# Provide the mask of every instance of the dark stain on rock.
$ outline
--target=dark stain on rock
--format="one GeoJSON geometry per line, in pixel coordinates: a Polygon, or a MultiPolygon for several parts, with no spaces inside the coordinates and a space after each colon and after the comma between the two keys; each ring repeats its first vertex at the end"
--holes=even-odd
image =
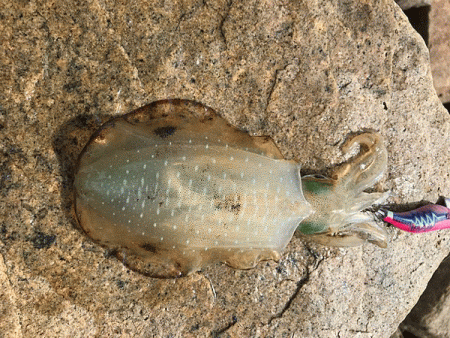
{"type": "Polygon", "coordinates": [[[37,249],[49,248],[51,245],[56,239],[56,235],[49,235],[44,233],[40,231],[37,231],[35,235],[31,240],[32,244],[37,249]]]}
{"type": "Polygon", "coordinates": [[[48,209],[44,208],[41,208],[36,214],[35,216],[38,221],[43,219],[47,216],[48,212],[48,209]]]}
{"type": "Polygon", "coordinates": [[[116,283],[119,289],[124,289],[124,288],[126,284],[127,283],[121,280],[117,280],[116,283]]]}

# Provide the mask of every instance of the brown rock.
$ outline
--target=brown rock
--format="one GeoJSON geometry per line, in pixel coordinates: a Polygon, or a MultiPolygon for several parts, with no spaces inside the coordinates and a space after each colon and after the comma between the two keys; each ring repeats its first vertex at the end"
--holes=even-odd
{"type": "Polygon", "coordinates": [[[400,7],[402,10],[406,10],[415,7],[419,7],[430,6],[431,4],[431,0],[396,0],[396,2],[400,7]]]}
{"type": "Polygon", "coordinates": [[[404,338],[402,333],[400,329],[399,329],[397,330],[396,330],[392,336],[389,338],[404,338]]]}
{"type": "Polygon", "coordinates": [[[439,337],[444,338],[450,337],[450,257],[447,257],[440,265],[429,282],[427,287],[417,303],[401,325],[402,330],[412,333],[418,337],[429,338],[439,337]]]}
{"type": "Polygon", "coordinates": [[[73,169],[78,154],[94,129],[106,119],[158,99],[179,98],[197,100],[213,108],[233,125],[273,137],[286,157],[300,161],[305,169],[322,170],[343,160],[339,147],[349,134],[370,128],[384,135],[389,152],[389,168],[379,188],[392,191],[392,203],[410,203],[422,200],[435,201],[439,195],[449,196],[449,153],[450,119],[433,90],[427,49],[397,5],[388,0],[296,2],[257,1],[77,2],[63,0],[54,2],[5,2],[1,12],[0,151],[0,252],[5,264],[0,264],[1,302],[0,324],[3,335],[15,337],[158,336],[222,336],[389,337],[419,298],[434,270],[450,250],[450,233],[445,231],[416,236],[389,230],[393,237],[387,251],[371,246],[346,249],[331,249],[308,245],[293,238],[280,262],[260,263],[256,269],[241,272],[218,264],[186,278],[175,280],[157,280],[132,272],[106,250],[90,241],[78,228],[71,214],[73,169]]]}
{"type": "Polygon", "coordinates": [[[446,103],[450,102],[450,44],[449,40],[450,32],[450,2],[445,0],[435,0],[432,5],[430,12],[429,39],[430,59],[434,85],[437,93],[442,103],[446,103]]]}

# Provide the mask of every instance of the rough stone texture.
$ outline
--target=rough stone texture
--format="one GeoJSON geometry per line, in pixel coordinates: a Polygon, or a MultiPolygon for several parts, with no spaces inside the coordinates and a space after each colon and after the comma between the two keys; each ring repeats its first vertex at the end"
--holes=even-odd
{"type": "Polygon", "coordinates": [[[429,15],[429,39],[430,59],[434,85],[439,98],[440,98],[442,103],[446,103],[450,102],[450,42],[449,38],[450,34],[450,2],[447,0],[434,0],[429,15]]]}
{"type": "Polygon", "coordinates": [[[397,329],[394,333],[390,338],[404,338],[402,333],[400,329],[397,329]]]}
{"type": "Polygon", "coordinates": [[[215,109],[233,125],[273,137],[286,157],[300,160],[307,169],[321,171],[343,160],[339,147],[350,133],[372,128],[384,135],[389,153],[389,168],[378,188],[392,191],[391,202],[414,208],[420,200],[436,201],[439,195],[450,195],[449,151],[450,119],[433,90],[427,49],[398,6],[390,1],[235,1],[134,2],[130,1],[27,1],[11,2],[3,0],[0,24],[0,129],[0,241],[0,332],[9,337],[166,336],[389,337],[419,298],[434,270],[450,250],[450,233],[445,231],[416,236],[389,229],[393,239],[386,251],[370,245],[347,249],[321,248],[293,238],[280,262],[266,262],[249,271],[239,271],[217,264],[189,277],[176,280],[157,280],[130,271],[108,251],[91,242],[79,229],[71,215],[73,168],[77,157],[92,131],[110,116],[121,114],[156,99],[175,98],[195,99],[215,109]]]}
{"type": "Polygon", "coordinates": [[[431,279],[425,291],[421,296],[418,302],[402,324],[401,326],[402,330],[410,332],[418,337],[425,338],[436,338],[434,337],[446,338],[450,337],[450,257],[447,257],[441,264],[431,279]]]}
{"type": "Polygon", "coordinates": [[[416,7],[430,6],[432,2],[431,0],[395,0],[396,3],[400,6],[402,10],[406,10],[411,8],[416,7]]]}

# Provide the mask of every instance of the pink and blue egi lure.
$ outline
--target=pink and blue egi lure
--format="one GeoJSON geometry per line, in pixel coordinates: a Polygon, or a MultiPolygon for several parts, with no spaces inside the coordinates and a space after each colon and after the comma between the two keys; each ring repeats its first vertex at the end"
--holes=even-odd
{"type": "Polygon", "coordinates": [[[381,210],[383,216],[383,220],[404,231],[415,233],[419,233],[433,231],[443,229],[450,228],[450,198],[446,198],[445,201],[446,206],[435,204],[427,205],[411,211],[399,213],[395,213],[391,211],[381,210]]]}

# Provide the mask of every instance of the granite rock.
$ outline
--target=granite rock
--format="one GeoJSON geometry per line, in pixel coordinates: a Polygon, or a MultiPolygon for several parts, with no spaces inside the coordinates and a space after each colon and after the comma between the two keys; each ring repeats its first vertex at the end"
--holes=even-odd
{"type": "Polygon", "coordinates": [[[92,132],[107,119],[158,99],[177,98],[196,100],[211,107],[232,124],[255,134],[272,136],[287,159],[299,160],[307,172],[322,172],[344,160],[338,146],[352,133],[371,128],[383,134],[389,153],[389,169],[376,189],[393,191],[390,201],[399,209],[417,206],[419,200],[436,201],[439,195],[450,195],[449,178],[450,119],[433,89],[427,49],[398,6],[388,0],[310,1],[168,1],[164,2],[96,1],[3,1],[0,25],[1,48],[0,53],[0,259],[0,332],[9,337],[164,336],[203,336],[390,337],[418,299],[435,269],[450,250],[450,233],[446,231],[415,236],[387,228],[392,237],[389,249],[366,246],[346,249],[324,248],[293,238],[280,262],[265,262],[248,271],[234,270],[223,265],[212,266],[185,278],[170,280],[152,279],[130,270],[109,251],[88,240],[77,225],[72,215],[73,171],[77,157],[92,132]]]}
{"type": "Polygon", "coordinates": [[[401,325],[402,330],[412,333],[418,337],[425,338],[436,338],[434,337],[446,338],[450,337],[450,257],[447,257],[440,265],[429,282],[426,289],[417,303],[401,325]]]}
{"type": "Polygon", "coordinates": [[[397,329],[394,333],[390,338],[404,338],[404,337],[400,329],[397,329]]]}
{"type": "Polygon", "coordinates": [[[439,98],[440,98],[442,103],[450,103],[450,44],[449,40],[450,32],[450,2],[443,0],[435,0],[432,5],[429,16],[429,39],[430,59],[434,85],[439,98]]]}
{"type": "Polygon", "coordinates": [[[418,7],[431,6],[431,0],[396,0],[396,3],[400,6],[402,10],[407,10],[411,8],[418,7]]]}

